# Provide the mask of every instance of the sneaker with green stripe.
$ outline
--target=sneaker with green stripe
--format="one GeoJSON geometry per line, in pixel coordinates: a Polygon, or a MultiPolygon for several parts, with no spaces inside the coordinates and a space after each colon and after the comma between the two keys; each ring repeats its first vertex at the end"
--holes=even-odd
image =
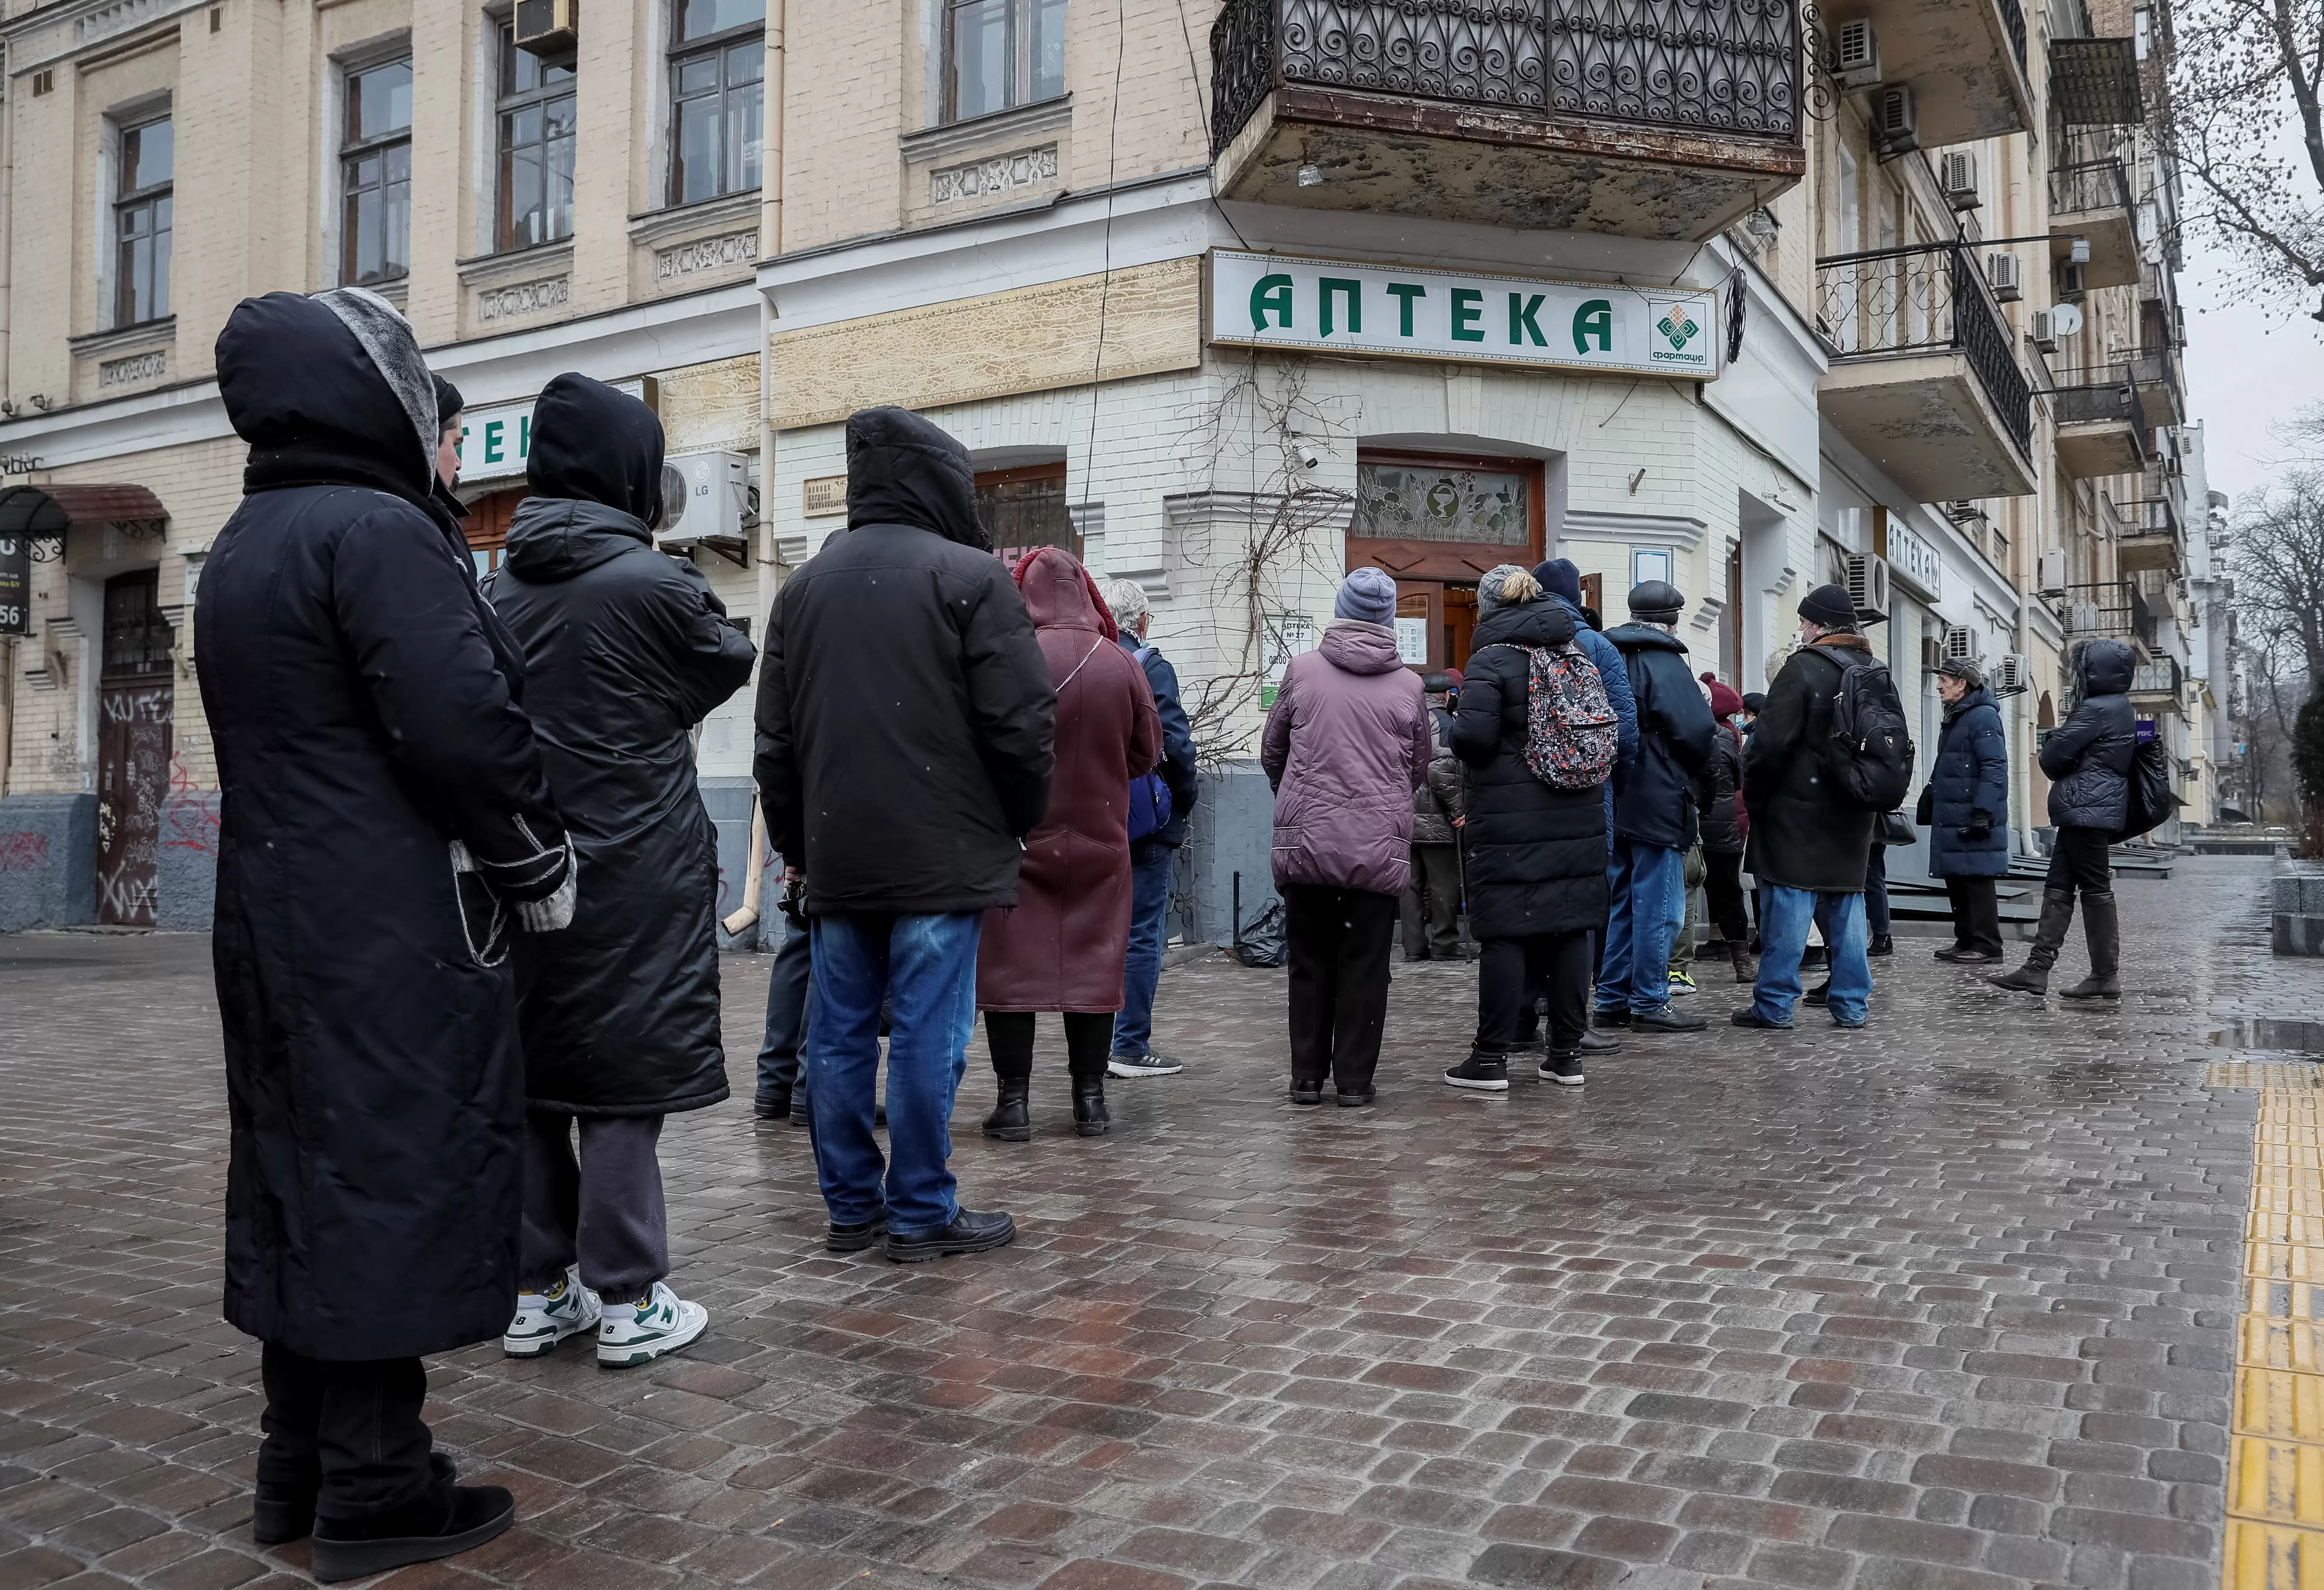
{"type": "Polygon", "coordinates": [[[577,1268],[573,1268],[546,1291],[520,1293],[517,1311],[503,1337],[504,1355],[520,1358],[547,1355],[565,1338],[598,1327],[602,1312],[599,1296],[578,1281],[577,1268]]]}
{"type": "Polygon", "coordinates": [[[707,1312],[701,1305],[679,1299],[665,1283],[657,1281],[645,1299],[632,1305],[605,1304],[598,1332],[598,1362],[602,1367],[634,1367],[693,1343],[706,1328],[707,1312]]]}

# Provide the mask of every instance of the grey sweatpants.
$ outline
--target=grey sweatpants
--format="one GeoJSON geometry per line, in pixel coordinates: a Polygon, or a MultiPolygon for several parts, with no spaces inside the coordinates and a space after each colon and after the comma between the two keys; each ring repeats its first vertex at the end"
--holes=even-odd
{"type": "Polygon", "coordinates": [[[669,1271],[665,1202],[656,1149],[662,1116],[581,1116],[528,1110],[520,1265],[521,1290],[538,1293],[554,1283],[577,1258],[581,1280],[610,1304],[640,1301],[669,1271]],[[579,1144],[577,1163],[572,1143],[577,1119],[579,1144]]]}

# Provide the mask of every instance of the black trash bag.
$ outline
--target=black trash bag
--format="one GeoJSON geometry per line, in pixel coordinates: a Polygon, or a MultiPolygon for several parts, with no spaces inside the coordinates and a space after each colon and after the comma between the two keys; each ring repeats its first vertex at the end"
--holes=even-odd
{"type": "Polygon", "coordinates": [[[1244,965],[1252,967],[1273,967],[1284,966],[1287,958],[1285,911],[1280,899],[1270,902],[1245,930],[1231,953],[1244,965]]]}
{"type": "Polygon", "coordinates": [[[2159,739],[2139,743],[2129,769],[2126,826],[2113,837],[2117,844],[2143,835],[2170,819],[2182,801],[2173,790],[2170,760],[2159,739]]]}

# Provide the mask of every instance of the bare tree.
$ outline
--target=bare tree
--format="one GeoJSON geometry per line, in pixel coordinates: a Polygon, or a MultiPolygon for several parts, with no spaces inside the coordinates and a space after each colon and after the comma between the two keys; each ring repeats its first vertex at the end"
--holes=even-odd
{"type": "Polygon", "coordinates": [[[2155,44],[2167,63],[2165,141],[2183,177],[2191,180],[2190,217],[2207,222],[2241,266],[2232,285],[2287,294],[2324,284],[2324,0],[2182,0],[2159,12],[2155,44]]]}
{"type": "MultiPolygon", "coordinates": [[[[2245,496],[2236,520],[2235,571],[2239,619],[2248,637],[2278,636],[2292,650],[2283,674],[2294,673],[2310,686],[2324,681],[2324,468],[2304,465],[2287,469],[2277,483],[2245,496]]],[[[2313,411],[2282,432],[2289,439],[2324,439],[2324,417],[2313,411]]]]}

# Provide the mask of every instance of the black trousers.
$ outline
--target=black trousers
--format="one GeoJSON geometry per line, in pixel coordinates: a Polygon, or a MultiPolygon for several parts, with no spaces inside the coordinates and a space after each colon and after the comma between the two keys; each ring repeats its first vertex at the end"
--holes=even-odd
{"type": "Polygon", "coordinates": [[[262,1376],[267,1400],[261,1421],[263,1437],[258,1459],[257,1485],[271,1496],[283,1499],[315,1493],[318,1515],[337,1521],[362,1521],[416,1502],[433,1483],[430,1433],[420,1417],[426,1391],[425,1373],[420,1357],[360,1362],[320,1361],[268,1342],[262,1348],[262,1376]]]}
{"type": "Polygon", "coordinates": [[[1398,896],[1321,885],[1286,884],[1280,887],[1285,904],[1289,975],[1288,1025],[1294,1080],[1321,1082],[1328,1074],[1341,1092],[1360,1092],[1371,1089],[1382,1038],[1388,988],[1388,966],[1398,896]]]}
{"type": "MultiPolygon", "coordinates": [[[[988,1011],[984,1014],[990,1054],[996,1076],[1004,1079],[1026,1078],[1031,1076],[1036,1028],[1036,1013],[988,1011]]],[[[1077,1080],[1101,1077],[1106,1073],[1116,1013],[1066,1012],[1061,1014],[1068,1051],[1068,1074],[1077,1080]]]]}
{"type": "Polygon", "coordinates": [[[1725,940],[1738,944],[1748,943],[1749,926],[1740,877],[1741,854],[1704,851],[1705,870],[1704,887],[1710,916],[1725,940]]]}
{"type": "Polygon", "coordinates": [[[1946,876],[1944,883],[1950,905],[1957,947],[1997,957],[2004,952],[1998,920],[1995,876],[1946,876]]]}
{"type": "Polygon", "coordinates": [[[2073,893],[2078,888],[2083,895],[2112,892],[2108,836],[2099,829],[2074,827],[2062,827],[2055,830],[2045,888],[2073,893]]]}
{"type": "Polygon", "coordinates": [[[1529,1034],[1534,1002],[1546,996],[1549,1049],[1571,1051],[1587,1027],[1593,974],[1591,929],[1575,929],[1568,932],[1484,941],[1480,947],[1477,1049],[1484,1053],[1505,1054],[1523,1032],[1529,1034]]]}

